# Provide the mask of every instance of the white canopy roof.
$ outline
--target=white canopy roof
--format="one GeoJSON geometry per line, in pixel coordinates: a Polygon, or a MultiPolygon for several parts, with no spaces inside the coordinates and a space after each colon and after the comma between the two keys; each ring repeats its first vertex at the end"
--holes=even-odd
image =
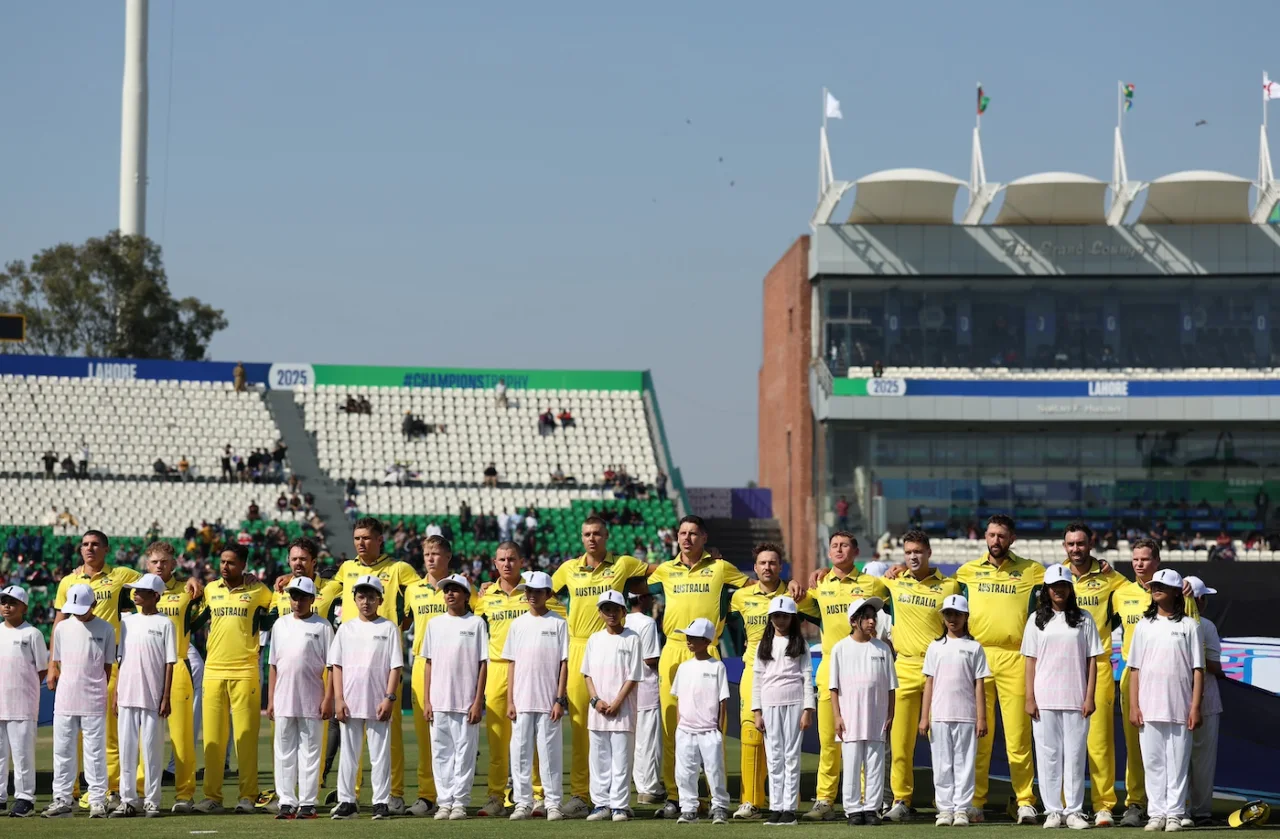
{"type": "Polygon", "coordinates": [[[994,225],[1039,225],[1104,224],[1106,220],[1104,203],[1107,184],[1086,175],[1063,172],[1049,172],[1027,176],[1013,181],[1005,187],[1003,203],[995,221],[994,225]]]}
{"type": "Polygon", "coordinates": [[[1146,203],[1137,221],[1141,224],[1246,224],[1251,222],[1248,199],[1251,182],[1238,176],[1212,171],[1196,170],[1171,174],[1152,181],[1147,189],[1146,203]]]}
{"type": "Polygon", "coordinates": [[[934,224],[949,225],[954,223],[954,208],[957,191],[965,182],[937,171],[912,168],[900,168],[873,173],[856,181],[855,203],[848,220],[852,224],[934,224]]]}

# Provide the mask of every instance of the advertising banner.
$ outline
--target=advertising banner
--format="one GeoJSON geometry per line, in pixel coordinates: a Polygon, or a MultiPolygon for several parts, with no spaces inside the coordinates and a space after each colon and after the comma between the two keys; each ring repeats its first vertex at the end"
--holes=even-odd
{"type": "MultiPolygon", "coordinates": [[[[10,354],[0,354],[0,375],[46,376],[126,381],[139,380],[167,380],[232,382],[236,362],[185,361],[38,356],[10,354]]],[[[266,384],[271,365],[263,363],[243,363],[249,384],[266,384]]]]}
{"type": "Polygon", "coordinates": [[[1280,396],[1280,379],[1221,380],[1133,380],[1113,379],[1093,380],[946,380],[886,378],[837,378],[833,380],[832,396],[927,396],[1017,398],[1088,398],[1163,397],[1176,398],[1199,397],[1247,397],[1280,396]]]}
{"type": "Polygon", "coordinates": [[[573,371],[399,367],[333,365],[312,365],[316,384],[361,387],[387,387],[493,389],[501,378],[509,389],[624,390],[641,391],[643,373],[626,371],[573,371]]]}

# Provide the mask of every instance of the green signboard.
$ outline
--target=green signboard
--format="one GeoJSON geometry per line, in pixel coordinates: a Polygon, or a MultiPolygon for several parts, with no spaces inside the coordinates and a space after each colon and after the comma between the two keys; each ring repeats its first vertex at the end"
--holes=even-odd
{"type": "Polygon", "coordinates": [[[644,373],[629,371],[576,371],[476,369],[331,365],[312,365],[315,384],[363,387],[390,387],[492,389],[501,378],[509,389],[622,390],[641,391],[644,373]]]}
{"type": "Polygon", "coordinates": [[[867,380],[864,378],[837,378],[833,380],[833,396],[867,396],[867,380]]]}

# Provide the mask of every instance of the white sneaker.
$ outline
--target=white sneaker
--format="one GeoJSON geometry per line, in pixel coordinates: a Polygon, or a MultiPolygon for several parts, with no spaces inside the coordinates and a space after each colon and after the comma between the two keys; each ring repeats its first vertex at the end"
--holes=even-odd
{"type": "Polygon", "coordinates": [[[836,819],[836,814],[830,801],[819,799],[814,802],[811,809],[802,816],[800,820],[809,822],[822,821],[830,821],[836,819]]]}
{"type": "Polygon", "coordinates": [[[969,826],[970,822],[968,815],[966,811],[957,811],[954,815],[951,824],[954,827],[965,827],[969,826]]]}
{"type": "Polygon", "coordinates": [[[761,818],[760,810],[753,804],[749,802],[743,802],[737,810],[733,813],[732,818],[735,820],[757,820],[761,818]]]}
{"type": "Polygon", "coordinates": [[[416,802],[405,811],[410,815],[417,817],[422,817],[432,815],[436,809],[434,804],[426,798],[418,798],[416,802]]]}
{"type": "Polygon", "coordinates": [[[194,806],[192,801],[188,800],[177,800],[174,804],[171,810],[173,814],[188,815],[194,812],[194,806]]]}
{"type": "Polygon", "coordinates": [[[452,820],[464,820],[468,819],[466,807],[462,805],[455,805],[451,810],[449,818],[452,820]]]}
{"type": "Polygon", "coordinates": [[[434,820],[447,820],[451,818],[452,808],[448,806],[439,806],[434,815],[434,820]]]}
{"type": "Polygon", "coordinates": [[[1037,815],[1035,808],[1029,805],[1023,805],[1018,807],[1016,818],[1016,824],[1023,825],[1033,825],[1036,823],[1037,815]]]}
{"type": "Polygon", "coordinates": [[[1114,820],[1112,812],[1104,809],[1097,812],[1095,816],[1095,826],[1101,828],[1110,827],[1114,826],[1114,820]]]}
{"type": "Polygon", "coordinates": [[[985,816],[983,810],[975,807],[971,807],[966,809],[966,820],[968,824],[980,824],[985,822],[985,816]]]}
{"type": "Polygon", "coordinates": [[[255,810],[254,802],[250,799],[246,798],[240,798],[234,810],[234,814],[253,814],[255,810]]]}
{"type": "Polygon", "coordinates": [[[546,820],[551,821],[559,821],[564,819],[565,817],[560,807],[556,806],[547,807],[546,814],[546,820]]]}
{"type": "Polygon", "coordinates": [[[406,815],[407,811],[406,805],[403,797],[397,796],[391,796],[388,801],[388,813],[392,816],[401,816],[406,815]]]}
{"type": "Polygon", "coordinates": [[[477,813],[477,817],[491,817],[498,818],[510,815],[511,811],[506,808],[502,796],[490,796],[482,807],[477,813]]]}
{"type": "Polygon", "coordinates": [[[99,818],[108,818],[108,813],[104,804],[90,804],[90,819],[99,818]]]}
{"type": "Polygon", "coordinates": [[[591,813],[587,816],[586,820],[590,822],[595,822],[608,820],[611,818],[612,812],[610,808],[601,806],[593,809],[591,813]]]}
{"type": "Polygon", "coordinates": [[[579,819],[586,818],[591,811],[591,808],[585,800],[578,796],[572,796],[561,808],[562,815],[566,819],[579,819]]]}
{"type": "Polygon", "coordinates": [[[634,816],[634,815],[630,808],[624,808],[622,809],[616,809],[612,811],[612,816],[611,820],[614,822],[623,822],[631,820],[634,816]]]}
{"type": "Polygon", "coordinates": [[[946,811],[939,811],[935,820],[935,826],[952,826],[954,822],[954,814],[946,811]]]}
{"type": "Polygon", "coordinates": [[[1164,832],[1180,832],[1183,828],[1180,817],[1170,817],[1165,819],[1164,832]]]}
{"type": "MultiPolygon", "coordinates": [[[[1063,820],[1060,814],[1052,812],[1048,812],[1045,817],[1043,825],[1043,829],[1057,829],[1063,827],[1063,820]]],[[[1019,824],[1024,823],[1019,813],[1019,824]]]]}
{"type": "Polygon", "coordinates": [[[1156,816],[1158,817],[1151,817],[1143,829],[1147,832],[1157,832],[1165,830],[1165,818],[1156,816]]]}
{"type": "Polygon", "coordinates": [[[531,818],[544,818],[547,814],[545,803],[545,799],[534,797],[531,814],[531,818]]]}
{"type": "Polygon", "coordinates": [[[149,802],[144,803],[143,814],[145,818],[156,818],[161,816],[162,814],[158,806],[155,804],[149,802]]]}
{"type": "Polygon", "coordinates": [[[74,815],[74,807],[72,803],[65,801],[55,800],[40,814],[45,818],[72,818],[74,815]]]}
{"type": "Polygon", "coordinates": [[[511,820],[516,821],[528,819],[531,815],[531,808],[526,805],[517,805],[511,812],[508,817],[511,820]]]}
{"type": "Polygon", "coordinates": [[[1186,828],[1191,828],[1195,826],[1195,821],[1191,818],[1186,816],[1182,816],[1180,820],[1180,827],[1185,829],[1186,828]]]}
{"type": "Polygon", "coordinates": [[[909,806],[904,801],[895,801],[884,815],[885,819],[895,822],[907,822],[911,820],[911,814],[909,806]]]}
{"type": "Polygon", "coordinates": [[[106,801],[106,808],[109,813],[122,806],[122,799],[118,792],[110,792],[106,801]]]}
{"type": "Polygon", "coordinates": [[[1083,814],[1077,813],[1072,813],[1067,816],[1066,823],[1067,828],[1074,830],[1082,830],[1091,828],[1092,826],[1087,818],[1083,814]]]}

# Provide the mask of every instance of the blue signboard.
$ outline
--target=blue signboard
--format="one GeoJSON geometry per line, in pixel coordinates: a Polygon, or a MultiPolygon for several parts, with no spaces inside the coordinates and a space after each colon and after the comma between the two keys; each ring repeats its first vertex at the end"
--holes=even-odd
{"type": "MultiPolygon", "coordinates": [[[[84,378],[107,380],[169,380],[221,382],[232,382],[235,362],[174,361],[149,359],[118,359],[0,354],[0,374],[12,375],[84,378]]],[[[243,363],[247,382],[251,384],[267,384],[271,365],[266,363],[243,363]]]]}
{"type": "Polygon", "coordinates": [[[936,380],[907,378],[905,392],[909,396],[955,396],[1001,398],[1077,398],[1102,397],[1113,398],[1136,397],[1152,398],[1171,397],[1249,397],[1280,396],[1280,379],[1218,380],[1136,380],[1108,379],[1091,381],[1049,380],[936,380]]]}

